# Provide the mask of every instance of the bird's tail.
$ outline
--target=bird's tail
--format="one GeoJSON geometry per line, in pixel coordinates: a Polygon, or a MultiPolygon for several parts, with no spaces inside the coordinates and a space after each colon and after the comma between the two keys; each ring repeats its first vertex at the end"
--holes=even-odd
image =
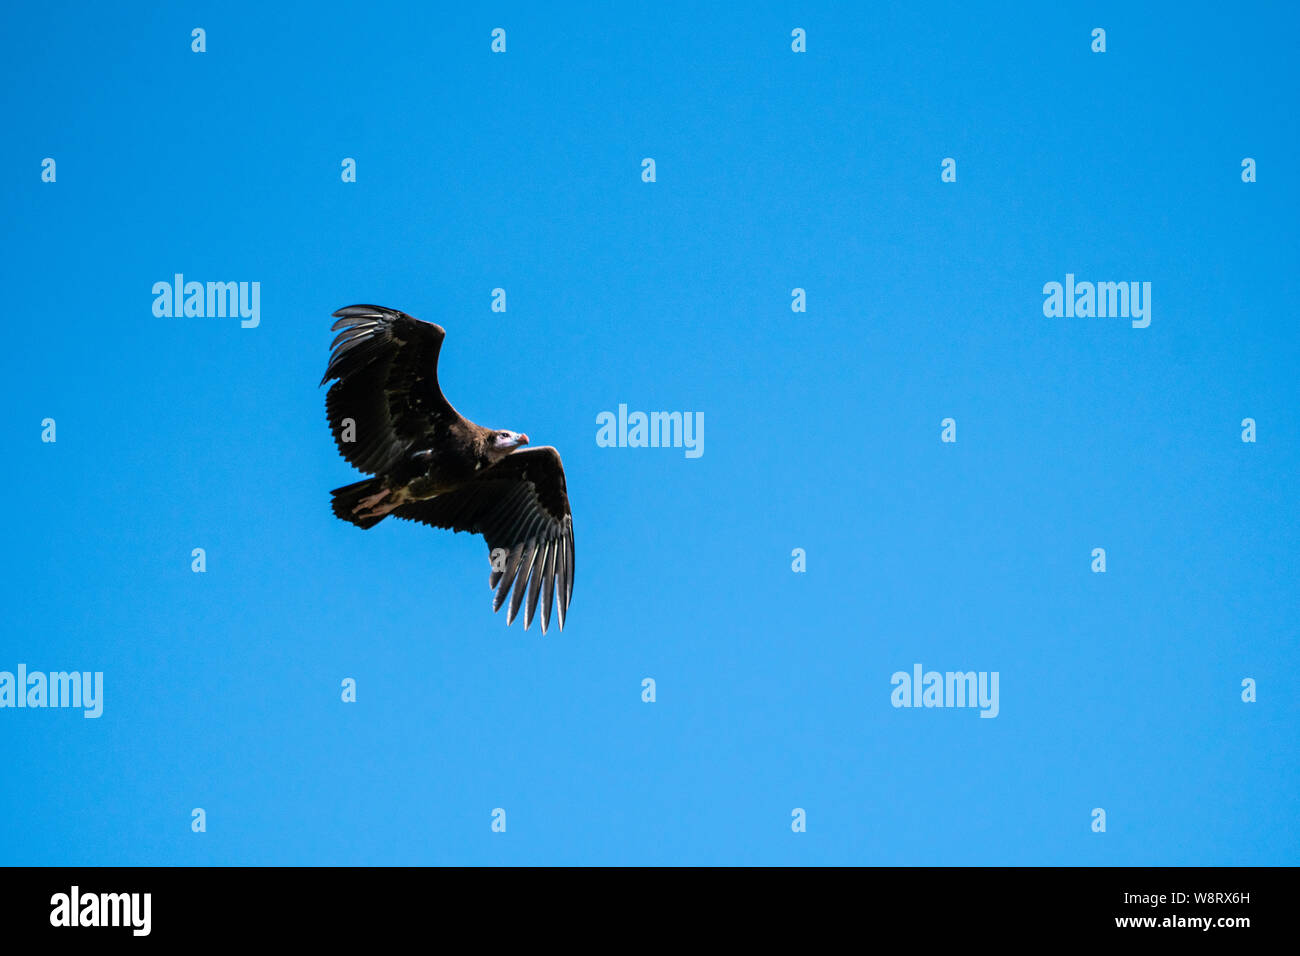
{"type": "Polygon", "coordinates": [[[384,491],[383,480],[377,476],[362,481],[335,489],[331,493],[333,497],[332,508],[335,515],[364,529],[371,528],[382,520],[391,509],[385,510],[378,504],[364,504],[363,499],[373,499],[384,491]]]}

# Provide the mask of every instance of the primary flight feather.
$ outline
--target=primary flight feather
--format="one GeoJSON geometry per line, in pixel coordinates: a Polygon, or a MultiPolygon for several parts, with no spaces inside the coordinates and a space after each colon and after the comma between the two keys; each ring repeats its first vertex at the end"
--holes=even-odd
{"type": "Polygon", "coordinates": [[[330,427],[341,455],[357,468],[375,477],[333,490],[333,514],[366,530],[389,515],[452,530],[484,535],[493,561],[494,612],[509,600],[507,625],[523,607],[526,630],[541,600],[541,631],[548,628],[553,604],[562,630],[573,590],[574,554],[572,519],[560,455],[550,446],[523,449],[528,435],[480,426],[460,416],[444,397],[438,384],[437,365],[445,333],[442,327],[382,306],[354,305],[335,311],[333,352],[321,384],[334,380],[325,400],[330,427]]]}

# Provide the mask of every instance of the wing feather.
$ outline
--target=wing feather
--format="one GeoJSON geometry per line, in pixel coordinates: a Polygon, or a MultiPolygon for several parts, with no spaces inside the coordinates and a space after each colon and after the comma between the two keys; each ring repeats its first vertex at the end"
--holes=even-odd
{"type": "Polygon", "coordinates": [[[360,470],[375,473],[387,470],[417,447],[430,447],[449,426],[463,420],[443,395],[438,384],[437,364],[445,332],[441,327],[399,311],[372,305],[356,305],[337,310],[332,330],[339,332],[331,346],[332,352],[321,384],[335,380],[326,397],[327,416],[340,454],[360,470]]]}
{"type": "Polygon", "coordinates": [[[423,501],[409,503],[392,511],[396,517],[437,527],[483,535],[490,551],[500,548],[508,551],[504,566],[490,574],[494,611],[507,607],[507,623],[511,623],[523,606],[525,629],[529,627],[541,601],[541,626],[545,633],[553,606],[562,630],[573,593],[574,569],[573,527],[563,468],[558,451],[548,446],[517,450],[461,488],[423,501]]]}
{"type": "Polygon", "coordinates": [[[553,601],[553,593],[555,582],[555,572],[556,560],[563,545],[563,538],[550,543],[548,550],[548,558],[545,568],[545,574],[542,584],[543,601],[542,605],[541,628],[544,636],[550,623],[553,601]]]}

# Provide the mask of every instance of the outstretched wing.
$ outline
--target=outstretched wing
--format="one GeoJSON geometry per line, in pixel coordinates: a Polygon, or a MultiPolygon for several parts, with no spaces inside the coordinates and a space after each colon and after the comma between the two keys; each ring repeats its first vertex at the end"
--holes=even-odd
{"type": "Polygon", "coordinates": [[[429,499],[400,506],[392,512],[394,516],[436,527],[483,534],[494,560],[490,584],[496,591],[492,609],[499,610],[512,590],[506,622],[511,623],[523,603],[525,630],[529,627],[538,603],[542,599],[541,627],[544,634],[548,626],[554,596],[561,630],[564,625],[574,582],[574,545],[572,521],[562,463],[558,452],[550,446],[514,451],[464,488],[429,499]]]}
{"type": "Polygon", "coordinates": [[[437,363],[445,332],[436,324],[421,321],[403,312],[372,305],[352,305],[333,313],[338,319],[331,330],[341,330],[332,344],[332,354],[321,384],[337,378],[327,395],[326,407],[332,433],[342,456],[358,469],[373,473],[384,471],[408,455],[412,448],[430,446],[460,417],[443,395],[438,384],[437,363]]]}

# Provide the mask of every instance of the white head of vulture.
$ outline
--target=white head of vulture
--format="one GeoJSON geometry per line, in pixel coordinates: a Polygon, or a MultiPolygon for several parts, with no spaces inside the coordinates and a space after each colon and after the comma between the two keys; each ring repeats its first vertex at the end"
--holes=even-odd
{"type": "Polygon", "coordinates": [[[541,628],[545,634],[554,603],[563,630],[574,582],[574,545],[572,521],[561,457],[553,447],[529,447],[527,434],[475,425],[457,413],[440,391],[437,366],[445,329],[396,310],[370,305],[353,305],[335,312],[333,352],[321,383],[336,380],[327,393],[326,408],[331,430],[341,455],[358,469],[375,477],[333,490],[333,514],[366,530],[390,515],[435,527],[484,535],[492,561],[493,610],[498,611],[509,597],[507,625],[523,607],[525,630],[530,625],[541,597],[541,628]]]}

